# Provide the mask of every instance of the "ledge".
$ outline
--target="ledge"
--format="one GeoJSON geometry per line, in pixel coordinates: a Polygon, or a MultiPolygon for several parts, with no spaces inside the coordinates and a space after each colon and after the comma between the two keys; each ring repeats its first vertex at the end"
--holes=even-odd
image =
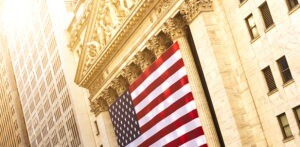
{"type": "Polygon", "coordinates": [[[290,85],[295,82],[294,79],[292,79],[283,84],[283,86],[284,88],[290,85]]]}
{"type": "Polygon", "coordinates": [[[252,43],[253,43],[260,38],[260,35],[258,36],[255,38],[254,38],[250,41],[252,45],[252,43]]]}
{"type": "Polygon", "coordinates": [[[268,96],[270,96],[275,93],[278,92],[278,88],[277,88],[273,90],[269,92],[268,91],[268,96]]]}
{"type": "Polygon", "coordinates": [[[249,0],[244,0],[243,2],[239,4],[239,7],[241,7],[249,0]]]}
{"type": "Polygon", "coordinates": [[[294,136],[289,136],[291,137],[288,137],[284,139],[283,138],[283,143],[285,143],[295,139],[294,136]]]}
{"type": "Polygon", "coordinates": [[[290,15],[300,8],[300,4],[299,4],[293,8],[290,10],[289,10],[288,14],[290,15]]]}
{"type": "Polygon", "coordinates": [[[265,29],[265,33],[269,32],[271,30],[275,27],[275,23],[272,24],[272,25],[265,29]]]}

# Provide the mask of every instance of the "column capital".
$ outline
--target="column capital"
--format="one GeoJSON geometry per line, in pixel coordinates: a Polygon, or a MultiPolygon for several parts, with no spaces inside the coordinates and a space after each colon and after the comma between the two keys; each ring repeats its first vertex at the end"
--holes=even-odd
{"type": "Polygon", "coordinates": [[[116,91],[117,95],[117,96],[121,96],[126,89],[127,89],[129,85],[127,79],[121,75],[117,77],[112,81],[111,87],[116,91]]]}
{"type": "Polygon", "coordinates": [[[147,48],[152,51],[153,51],[155,55],[157,58],[163,53],[167,50],[172,43],[172,42],[169,37],[164,34],[165,33],[160,33],[156,36],[153,36],[147,43],[147,48]]]}
{"type": "Polygon", "coordinates": [[[109,106],[115,102],[115,101],[118,97],[117,93],[113,88],[109,87],[108,88],[101,92],[100,95],[101,98],[106,101],[107,105],[109,106]]]}
{"type": "Polygon", "coordinates": [[[92,101],[90,101],[91,111],[92,112],[97,116],[99,113],[106,111],[108,111],[108,106],[107,102],[103,99],[99,97],[99,98],[96,99],[92,101]]]}
{"type": "Polygon", "coordinates": [[[128,65],[123,70],[121,74],[121,75],[125,77],[129,83],[129,84],[133,83],[138,76],[142,73],[140,68],[134,63],[132,63],[128,65]]]}
{"type": "Polygon", "coordinates": [[[211,0],[186,0],[183,4],[180,9],[180,12],[187,21],[187,22],[191,22],[194,18],[200,14],[200,12],[206,11],[210,11],[213,10],[213,5],[212,7],[213,1],[211,0]]]}
{"type": "Polygon", "coordinates": [[[162,28],[162,31],[173,41],[175,41],[180,37],[186,36],[185,25],[186,27],[187,23],[186,21],[181,14],[179,14],[172,18],[169,18],[165,23],[162,28]]]}
{"type": "Polygon", "coordinates": [[[154,53],[148,49],[147,48],[145,49],[144,50],[137,53],[133,59],[133,62],[140,67],[141,71],[143,71],[155,61],[156,57],[154,53]]]}

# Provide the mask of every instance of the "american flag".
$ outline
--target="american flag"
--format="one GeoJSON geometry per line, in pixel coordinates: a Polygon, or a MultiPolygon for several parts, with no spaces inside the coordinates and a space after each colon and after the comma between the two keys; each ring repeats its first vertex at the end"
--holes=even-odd
{"type": "Polygon", "coordinates": [[[119,146],[139,146],[143,147],[150,146],[185,146],[189,147],[198,146],[207,146],[203,130],[201,126],[193,96],[190,88],[187,75],[185,70],[178,43],[176,42],[137,78],[136,81],[131,84],[128,90],[109,107],[109,111],[112,121],[119,146]]]}

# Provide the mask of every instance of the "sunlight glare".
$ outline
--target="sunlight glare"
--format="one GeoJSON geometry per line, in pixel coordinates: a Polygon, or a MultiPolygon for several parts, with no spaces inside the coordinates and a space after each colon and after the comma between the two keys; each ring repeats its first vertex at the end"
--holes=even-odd
{"type": "Polygon", "coordinates": [[[10,36],[17,32],[21,31],[25,31],[25,30],[28,25],[29,20],[30,22],[30,6],[27,0],[4,0],[2,16],[2,20],[6,34],[10,36]]]}

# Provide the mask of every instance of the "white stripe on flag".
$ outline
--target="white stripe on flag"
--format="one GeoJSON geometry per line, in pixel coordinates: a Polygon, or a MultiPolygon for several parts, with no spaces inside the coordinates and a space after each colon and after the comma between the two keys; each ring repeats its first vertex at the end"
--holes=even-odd
{"type": "Polygon", "coordinates": [[[146,98],[142,100],[139,104],[135,106],[135,109],[137,113],[140,111],[151,102],[158,96],[162,93],[172,85],[179,80],[184,76],[186,75],[186,72],[183,66],[182,68],[175,73],[166,80],[160,85],[153,90],[147,97],[146,95],[146,98]]]}
{"type": "Polygon", "coordinates": [[[204,135],[200,136],[196,137],[198,138],[194,138],[194,139],[189,141],[184,144],[183,144],[179,147],[187,147],[196,146],[200,146],[206,144],[206,139],[204,135]]]}
{"type": "MultiPolygon", "coordinates": [[[[149,137],[153,136],[158,132],[172,123],[181,117],[190,112],[196,109],[196,106],[194,101],[191,101],[172,113],[172,114],[168,116],[159,122],[150,129],[144,133],[139,137],[128,145],[129,146],[136,146],[147,140],[149,137]],[[179,114],[181,115],[178,115],[179,114]]],[[[199,124],[199,125],[196,126],[199,127],[200,125],[200,123],[198,119],[197,120],[199,124]]]]}
{"type": "Polygon", "coordinates": [[[162,102],[160,103],[149,112],[143,117],[139,120],[140,127],[141,126],[142,126],[152,119],[159,113],[163,111],[172,104],[181,98],[188,93],[191,92],[189,85],[190,84],[187,84],[180,89],[175,92],[162,102]]]}
{"type": "Polygon", "coordinates": [[[158,68],[141,83],[131,94],[133,100],[142,92],[154,81],[161,75],[166,72],[169,68],[179,60],[181,59],[181,55],[179,50],[170,57],[158,68]]]}
{"type": "Polygon", "coordinates": [[[151,145],[149,145],[155,147],[164,145],[183,135],[190,131],[191,131],[199,127],[200,127],[199,119],[197,118],[193,119],[193,120],[178,128],[174,131],[163,137],[159,140],[151,145]]]}

